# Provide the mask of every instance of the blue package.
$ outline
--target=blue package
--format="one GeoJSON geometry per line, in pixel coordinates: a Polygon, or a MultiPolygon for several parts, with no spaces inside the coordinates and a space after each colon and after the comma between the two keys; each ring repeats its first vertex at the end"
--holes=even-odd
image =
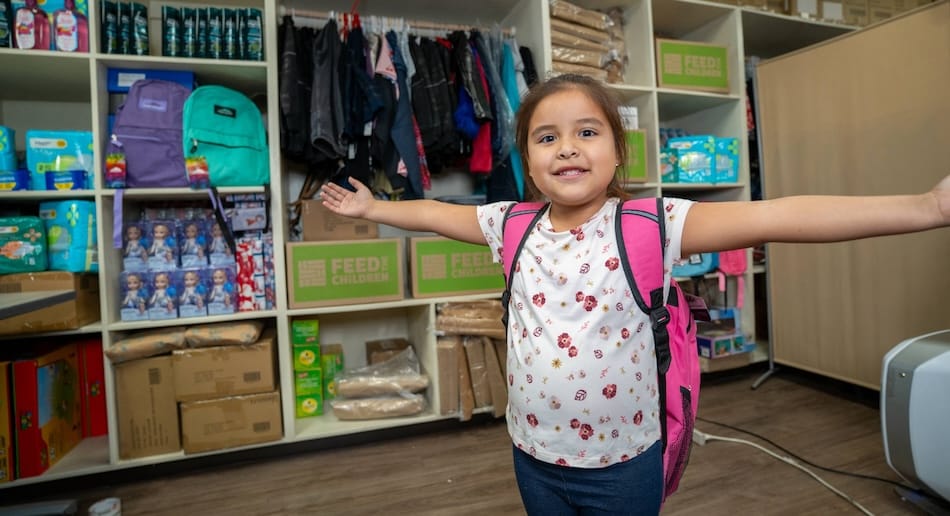
{"type": "Polygon", "coordinates": [[[715,154],[715,171],[713,181],[719,183],[733,183],[738,181],[739,157],[739,142],[738,138],[720,138],[716,137],[715,142],[716,147],[715,154]]]}
{"type": "Polygon", "coordinates": [[[200,268],[176,271],[175,280],[179,294],[177,299],[180,318],[207,316],[208,312],[206,298],[209,282],[209,270],[200,268]]]}
{"type": "Polygon", "coordinates": [[[194,73],[190,71],[174,70],[130,69],[122,69],[110,68],[107,72],[107,91],[110,93],[128,93],[132,84],[138,80],[151,79],[158,79],[177,83],[182,85],[190,91],[194,89],[195,81],[194,73]]]}
{"type": "Polygon", "coordinates": [[[82,272],[98,272],[98,241],[94,201],[67,200],[42,202],[39,207],[40,218],[44,221],[47,238],[49,265],[50,270],[59,270],[77,273],[82,272]]]}
{"type": "Polygon", "coordinates": [[[679,150],[678,182],[685,183],[708,183],[713,182],[715,167],[715,137],[708,135],[699,135],[695,136],[675,137],[667,139],[667,146],[679,150]]]}
{"type": "Polygon", "coordinates": [[[30,172],[26,169],[18,169],[10,171],[0,171],[0,191],[7,191],[28,190],[30,186],[30,172]]]}
{"type": "Polygon", "coordinates": [[[120,279],[120,320],[125,321],[137,321],[148,320],[148,312],[146,306],[149,298],[147,273],[143,272],[127,272],[121,273],[120,279]]]}
{"type": "Polygon", "coordinates": [[[83,190],[90,187],[86,183],[86,171],[81,170],[57,171],[49,171],[44,174],[46,181],[46,190],[83,190]]]}
{"type": "Polygon", "coordinates": [[[31,174],[31,189],[36,190],[43,190],[47,188],[46,172],[68,172],[74,170],[84,170],[86,175],[85,184],[90,184],[94,167],[94,152],[91,132],[85,131],[49,131],[31,130],[26,132],[26,152],[27,166],[31,174]]]}
{"type": "Polygon", "coordinates": [[[11,128],[0,125],[0,172],[14,172],[17,168],[17,163],[15,147],[15,131],[11,128]]]}
{"type": "Polygon", "coordinates": [[[173,282],[174,271],[159,271],[145,274],[150,278],[150,294],[146,304],[149,320],[157,320],[174,319],[178,317],[177,304],[177,296],[175,286],[173,282]]]}

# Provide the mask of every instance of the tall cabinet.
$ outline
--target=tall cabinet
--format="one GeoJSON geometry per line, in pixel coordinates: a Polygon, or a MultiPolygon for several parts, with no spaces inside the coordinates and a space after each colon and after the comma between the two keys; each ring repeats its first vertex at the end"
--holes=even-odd
{"type": "MultiPolygon", "coordinates": [[[[277,29],[281,16],[298,10],[349,11],[352,2],[290,0],[281,6],[274,0],[225,0],[214,5],[256,7],[264,13],[265,61],[253,62],[159,57],[161,0],[150,2],[152,57],[106,55],[98,52],[99,26],[91,22],[89,33],[92,51],[86,54],[0,49],[0,123],[17,129],[17,148],[23,149],[23,133],[29,128],[88,130],[94,135],[96,170],[101,170],[107,131],[106,71],[110,68],[150,68],[193,71],[200,84],[222,84],[251,95],[264,94],[270,146],[271,207],[275,244],[276,305],[273,310],[187,321],[193,323],[259,319],[276,328],[279,343],[277,361],[282,404],[284,439],[251,447],[257,448],[415,425],[458,417],[441,414],[438,395],[435,323],[438,303],[489,296],[422,299],[311,309],[288,309],[283,246],[291,237],[285,214],[303,176],[282,161],[279,146],[277,29]],[[360,366],[365,340],[400,337],[412,342],[433,383],[428,391],[429,409],[420,416],[357,422],[336,420],[331,414],[299,420],[295,418],[289,330],[293,318],[319,318],[322,342],[342,342],[348,366],[360,366]]],[[[700,0],[632,0],[624,3],[624,31],[629,59],[622,84],[611,85],[627,104],[638,107],[640,126],[647,132],[647,182],[630,187],[635,196],[674,196],[713,201],[750,199],[746,118],[744,57],[753,51],[765,58],[852,30],[848,27],[822,24],[700,0]],[[669,185],[659,182],[659,128],[678,127],[692,132],[738,137],[741,143],[739,181],[734,184],[669,185]],[[724,45],[729,51],[730,91],[722,95],[657,87],[653,35],[724,45]]],[[[78,192],[0,192],[0,202],[33,207],[45,199],[80,198],[94,200],[97,207],[100,264],[101,322],[69,333],[101,335],[106,347],[136,330],[180,325],[182,321],[128,323],[119,321],[118,280],[122,256],[111,246],[114,216],[120,198],[123,210],[153,199],[203,199],[206,193],[174,188],[126,190],[120,197],[97,177],[95,189],[78,192]]],[[[495,22],[514,31],[520,44],[530,48],[542,78],[552,69],[548,0],[492,0],[477,3],[452,1],[450,7],[426,0],[410,0],[403,2],[362,2],[360,16],[377,15],[440,23],[487,26],[495,22]]],[[[185,460],[183,452],[132,460],[119,460],[112,367],[106,362],[109,436],[85,440],[44,475],[0,485],[0,489],[132,467],[185,460]]],[[[754,328],[753,270],[748,271],[745,282],[747,306],[743,316],[744,328],[754,328]]],[[[451,174],[434,188],[468,194],[466,174],[451,174]]],[[[617,3],[605,0],[579,0],[575,3],[588,8],[609,8],[617,3]]],[[[16,345],[26,346],[54,336],[40,335],[16,338],[16,345]]],[[[224,193],[258,193],[262,187],[224,189],[224,193]]],[[[90,20],[98,20],[98,4],[90,1],[90,20]]],[[[204,455],[225,454],[235,450],[221,450],[204,455]]],[[[767,335],[752,335],[761,344],[767,335]]]]}

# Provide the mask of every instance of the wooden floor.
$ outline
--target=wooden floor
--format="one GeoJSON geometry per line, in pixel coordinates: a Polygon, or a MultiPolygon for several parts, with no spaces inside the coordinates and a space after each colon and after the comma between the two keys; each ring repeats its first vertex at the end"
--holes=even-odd
{"type": "MultiPolygon", "coordinates": [[[[82,515],[91,502],[110,495],[121,498],[123,515],[260,515],[297,514],[358,515],[387,513],[429,515],[517,515],[523,513],[512,470],[510,445],[503,420],[470,422],[466,427],[299,455],[197,471],[129,484],[97,487],[74,495],[81,498],[82,515]]],[[[816,464],[899,481],[887,465],[883,452],[875,393],[828,382],[804,373],[782,370],[754,391],[749,387],[762,370],[746,371],[726,377],[705,378],[699,416],[733,425],[761,434],[816,464]]],[[[802,472],[751,447],[734,443],[714,442],[695,447],[678,493],[667,501],[663,515],[814,514],[860,514],[856,509],[802,472]]],[[[888,484],[815,470],[820,476],[878,515],[923,514],[899,498],[888,484]]],[[[696,426],[707,433],[736,437],[748,436],[701,421],[696,426]]]]}

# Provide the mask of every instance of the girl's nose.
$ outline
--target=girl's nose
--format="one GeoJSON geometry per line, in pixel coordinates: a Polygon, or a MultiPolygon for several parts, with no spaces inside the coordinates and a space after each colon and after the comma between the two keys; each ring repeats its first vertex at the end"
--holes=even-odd
{"type": "Polygon", "coordinates": [[[558,152],[558,157],[564,159],[572,158],[578,155],[578,152],[575,146],[569,143],[565,142],[561,147],[558,152]]]}

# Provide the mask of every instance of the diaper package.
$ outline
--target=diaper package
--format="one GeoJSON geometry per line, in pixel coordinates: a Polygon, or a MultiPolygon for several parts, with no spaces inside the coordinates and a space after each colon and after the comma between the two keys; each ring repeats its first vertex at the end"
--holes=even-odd
{"type": "Polygon", "coordinates": [[[94,202],[77,200],[41,202],[40,207],[40,218],[44,220],[47,239],[50,269],[74,272],[98,272],[98,255],[96,222],[94,202]]]}
{"type": "Polygon", "coordinates": [[[0,219],[0,274],[32,272],[44,271],[47,267],[47,261],[46,238],[43,221],[37,217],[5,217],[0,219]]]}
{"type": "Polygon", "coordinates": [[[26,151],[27,167],[31,173],[31,190],[58,190],[89,189],[93,187],[92,182],[94,168],[92,134],[87,131],[47,131],[31,130],[26,132],[26,151]]]}

